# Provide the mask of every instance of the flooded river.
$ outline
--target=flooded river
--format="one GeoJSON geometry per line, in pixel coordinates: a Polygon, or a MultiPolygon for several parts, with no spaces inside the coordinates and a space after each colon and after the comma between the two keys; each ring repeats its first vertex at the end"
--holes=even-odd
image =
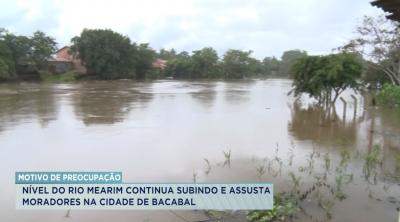
{"type": "Polygon", "coordinates": [[[63,211],[15,211],[14,171],[122,171],[126,182],[188,182],[192,181],[231,182],[260,181],[274,182],[276,192],[291,189],[290,173],[294,173],[301,181],[298,189],[305,192],[323,177],[330,187],[321,187],[320,194],[307,196],[301,204],[303,211],[295,218],[300,221],[397,221],[398,215],[396,208],[400,207],[400,111],[371,107],[368,99],[351,91],[344,92],[343,98],[347,103],[346,108],[341,100],[337,102],[336,113],[327,116],[325,111],[312,104],[311,100],[305,97],[297,99],[287,95],[291,88],[291,80],[272,79],[227,82],[221,81],[165,81],[143,82],[119,81],[96,81],[67,84],[48,84],[26,83],[0,85],[0,221],[196,221],[199,216],[184,212],[146,211],[73,211],[67,213],[63,211]],[[335,194],[328,195],[330,190],[335,190],[335,194]]]}

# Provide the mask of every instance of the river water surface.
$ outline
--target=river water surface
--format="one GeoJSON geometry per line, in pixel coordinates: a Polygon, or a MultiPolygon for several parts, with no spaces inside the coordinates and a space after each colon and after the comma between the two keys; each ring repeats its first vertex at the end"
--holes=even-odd
{"type": "Polygon", "coordinates": [[[75,212],[53,211],[15,211],[14,171],[122,171],[126,182],[182,182],[199,181],[228,182],[263,181],[274,182],[277,193],[291,186],[286,173],[290,171],[302,176],[302,188],[306,189],[320,172],[328,154],[332,164],[329,181],[337,188],[337,171],[351,179],[342,187],[347,197],[340,201],[336,200],[328,218],[312,196],[301,204],[305,211],[296,218],[303,221],[320,221],[324,220],[341,221],[397,221],[398,215],[396,208],[400,207],[400,111],[372,108],[366,98],[351,91],[345,92],[342,98],[348,102],[344,113],[343,102],[337,102],[336,113],[321,121],[324,111],[312,105],[312,101],[305,97],[298,100],[286,94],[291,90],[291,80],[272,79],[224,82],[220,81],[165,81],[143,82],[119,81],[96,81],[67,84],[48,84],[26,83],[0,85],[0,221],[183,221],[162,211],[79,211],[75,212]],[[376,146],[379,151],[380,163],[372,169],[365,165],[364,159],[376,146]],[[316,160],[312,164],[316,172],[307,168],[311,154],[316,160]],[[228,165],[223,152],[232,154],[228,165]],[[261,172],[257,167],[275,168],[261,172]],[[366,178],[366,169],[373,172],[371,177],[366,178]],[[355,104],[351,94],[357,99],[355,104]]]}

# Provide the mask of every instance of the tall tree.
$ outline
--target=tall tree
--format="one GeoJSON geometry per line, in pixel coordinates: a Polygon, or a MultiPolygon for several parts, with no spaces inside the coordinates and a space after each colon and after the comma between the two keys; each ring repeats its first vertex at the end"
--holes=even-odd
{"type": "Polygon", "coordinates": [[[14,61],[16,66],[28,64],[33,64],[32,55],[33,53],[31,40],[26,36],[17,36],[11,33],[8,33],[3,37],[5,42],[11,51],[13,58],[14,61]]]}
{"type": "Polygon", "coordinates": [[[136,70],[136,78],[142,79],[146,77],[146,73],[147,74],[153,69],[153,65],[152,64],[156,57],[156,53],[153,49],[149,47],[149,44],[145,43],[147,44],[140,44],[137,46],[137,50],[136,65],[135,64],[136,70]]]}
{"type": "Polygon", "coordinates": [[[25,36],[20,36],[10,33],[3,29],[0,32],[0,39],[6,46],[3,45],[2,48],[7,48],[7,50],[2,50],[1,54],[8,53],[6,54],[11,54],[12,60],[13,65],[9,65],[12,63],[10,61],[6,61],[10,70],[18,73],[26,66],[30,66],[34,69],[41,69],[45,67],[47,59],[49,59],[56,49],[57,44],[53,38],[40,31],[36,31],[31,37],[25,36]],[[11,66],[15,66],[11,68],[11,66]]]}
{"type": "Polygon", "coordinates": [[[362,54],[367,59],[372,61],[367,63],[372,69],[378,70],[378,72],[383,73],[389,79],[392,84],[400,85],[400,28],[398,23],[388,20],[382,15],[376,18],[368,16],[365,16],[361,24],[356,29],[356,36],[343,46],[338,49],[345,52],[357,52],[362,54]]]}
{"type": "Polygon", "coordinates": [[[131,44],[131,40],[127,37],[108,29],[84,29],[79,37],[78,35],[72,39],[72,50],[74,54],[80,58],[87,69],[89,74],[95,74],[104,79],[132,78],[135,77],[135,72],[137,56],[137,50],[136,45],[131,44]]]}
{"type": "Polygon", "coordinates": [[[46,35],[44,32],[40,31],[36,31],[30,39],[31,43],[32,51],[31,57],[32,55],[32,60],[39,69],[43,68],[46,64],[46,62],[56,50],[57,48],[57,44],[55,40],[51,37],[46,35]]]}
{"type": "Polygon", "coordinates": [[[173,49],[168,50],[164,49],[160,49],[159,53],[158,54],[158,58],[166,60],[168,60],[172,59],[176,57],[176,51],[173,49]]]}
{"type": "Polygon", "coordinates": [[[193,50],[193,54],[191,58],[191,70],[192,68],[191,74],[192,78],[217,78],[221,77],[221,73],[219,67],[218,60],[219,60],[217,52],[214,49],[210,47],[206,47],[200,50],[194,51],[193,50]]]}
{"type": "Polygon", "coordinates": [[[165,76],[169,77],[178,78],[190,78],[191,66],[191,58],[189,57],[180,57],[182,58],[177,58],[169,60],[168,59],[167,66],[167,67],[165,71],[165,76]]]}
{"type": "Polygon", "coordinates": [[[251,57],[249,59],[249,69],[248,76],[258,76],[262,74],[264,70],[263,69],[263,65],[261,61],[255,58],[251,57]]]}
{"type": "Polygon", "coordinates": [[[0,80],[8,80],[12,79],[16,77],[15,72],[15,64],[12,53],[5,41],[2,38],[0,32],[0,80]]]}
{"type": "Polygon", "coordinates": [[[263,60],[262,64],[263,66],[263,73],[267,75],[274,75],[278,74],[280,62],[277,58],[273,57],[265,57],[263,60]]]}
{"type": "Polygon", "coordinates": [[[225,78],[240,79],[245,78],[243,77],[248,76],[251,71],[250,64],[250,56],[252,52],[253,51],[244,51],[232,49],[230,49],[224,54],[223,59],[223,67],[225,78]]]}
{"type": "Polygon", "coordinates": [[[290,76],[292,75],[291,70],[292,66],[296,63],[297,60],[306,56],[307,56],[307,52],[296,49],[297,50],[291,50],[285,51],[282,55],[280,64],[279,69],[279,74],[285,76],[290,76]]]}

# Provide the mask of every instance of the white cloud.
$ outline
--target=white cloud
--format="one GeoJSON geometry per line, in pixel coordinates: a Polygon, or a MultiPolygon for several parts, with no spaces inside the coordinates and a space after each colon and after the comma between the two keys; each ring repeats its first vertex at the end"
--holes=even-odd
{"type": "Polygon", "coordinates": [[[370,6],[369,2],[364,0],[304,0],[300,1],[292,0],[171,0],[124,1],[120,0],[100,0],[96,1],[74,0],[65,1],[61,0],[52,1],[48,0],[18,0],[14,2],[10,0],[0,2],[0,26],[22,34],[29,34],[35,30],[40,29],[55,37],[60,44],[68,44],[70,39],[81,32],[83,28],[109,28],[129,36],[133,41],[148,42],[156,49],[163,47],[191,51],[206,46],[216,47],[220,54],[229,48],[252,49],[258,58],[271,55],[280,56],[284,50],[297,48],[306,50],[313,54],[322,53],[329,53],[331,49],[338,46],[350,37],[358,20],[365,14],[372,15],[380,13],[379,9],[370,6]]]}

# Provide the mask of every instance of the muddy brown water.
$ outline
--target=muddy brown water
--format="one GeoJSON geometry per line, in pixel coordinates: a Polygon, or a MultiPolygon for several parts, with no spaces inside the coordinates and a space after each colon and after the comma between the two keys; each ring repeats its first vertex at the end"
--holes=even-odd
{"type": "Polygon", "coordinates": [[[342,96],[347,102],[346,111],[339,100],[336,105],[336,112],[326,117],[326,111],[312,105],[312,101],[304,96],[299,100],[287,95],[291,88],[291,81],[282,79],[265,80],[231,81],[165,81],[143,82],[121,81],[96,81],[67,84],[47,84],[25,83],[0,85],[0,209],[1,221],[188,221],[205,220],[198,212],[178,212],[185,220],[168,211],[72,211],[66,216],[66,211],[15,211],[14,171],[122,171],[126,182],[187,182],[196,177],[196,181],[226,182],[265,181],[274,182],[277,192],[290,189],[291,185],[288,173],[293,172],[301,178],[301,189],[308,190],[317,176],[324,174],[324,155],[329,154],[331,165],[327,181],[337,188],[338,171],[352,180],[342,186],[347,198],[340,201],[326,194],[326,190],[321,190],[328,200],[335,201],[329,212],[333,216],[329,219],[313,194],[300,203],[305,212],[299,213],[295,220],[302,221],[398,221],[397,209],[400,205],[400,110],[383,109],[370,106],[368,98],[347,90],[342,96]],[[371,178],[365,179],[365,158],[375,146],[379,146],[379,166],[373,166],[371,178]],[[231,151],[230,166],[222,164],[226,160],[223,153],[231,151]],[[312,170],[307,168],[311,153],[315,153],[312,170]],[[260,167],[270,168],[261,174],[256,169],[260,167]],[[345,159],[345,168],[340,164],[345,159]],[[350,95],[355,95],[356,103],[350,95]],[[210,162],[209,167],[204,159],[210,162]]]}

